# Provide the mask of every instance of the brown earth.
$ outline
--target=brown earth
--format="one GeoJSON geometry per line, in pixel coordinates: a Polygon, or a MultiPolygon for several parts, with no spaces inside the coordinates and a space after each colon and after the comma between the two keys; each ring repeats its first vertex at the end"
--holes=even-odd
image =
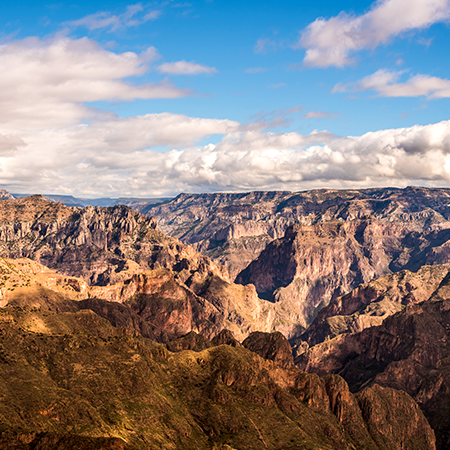
{"type": "Polygon", "coordinates": [[[297,368],[284,369],[245,349],[222,345],[199,352],[186,351],[171,353],[163,346],[141,337],[133,330],[113,327],[91,311],[71,313],[55,313],[27,307],[5,307],[0,309],[0,447],[22,449],[70,446],[83,449],[230,449],[337,449],[429,450],[435,448],[433,432],[415,402],[405,393],[375,385],[354,396],[341,377],[333,375],[322,378],[301,372],[297,368]]]}
{"type": "Polygon", "coordinates": [[[447,274],[427,301],[416,304],[411,304],[396,314],[385,319],[381,325],[367,328],[360,332],[341,334],[311,347],[305,346],[295,359],[297,366],[304,370],[320,374],[335,373],[342,375],[347,381],[353,391],[374,383],[401,389],[410,394],[418,402],[436,433],[438,448],[443,449],[450,447],[450,363],[450,294],[450,276],[447,274]]]}

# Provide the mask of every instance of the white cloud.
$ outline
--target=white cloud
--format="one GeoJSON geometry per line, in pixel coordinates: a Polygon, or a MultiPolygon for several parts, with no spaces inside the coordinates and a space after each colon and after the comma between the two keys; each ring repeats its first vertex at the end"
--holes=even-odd
{"type": "MultiPolygon", "coordinates": [[[[450,121],[432,125],[380,131],[357,137],[336,137],[325,131],[308,134],[266,132],[268,128],[285,124],[291,114],[300,113],[301,107],[259,113],[250,124],[242,124],[229,120],[199,118],[167,113],[121,118],[107,112],[89,107],[88,102],[103,100],[127,101],[136,98],[171,98],[188,94],[165,80],[155,84],[134,84],[126,80],[144,74],[159,56],[152,46],[144,53],[113,53],[86,39],[57,38],[45,41],[31,38],[0,45],[0,185],[14,192],[36,192],[99,196],[125,196],[171,195],[183,191],[247,190],[258,189],[286,189],[297,190],[318,187],[356,187],[417,184],[448,184],[450,180],[450,121]]],[[[379,89],[409,83],[399,83],[398,73],[384,72],[365,81],[364,88],[379,89]]],[[[438,89],[423,88],[424,95],[442,95],[445,86],[438,89]]],[[[325,112],[311,111],[304,116],[324,117],[325,112]]]]}
{"type": "Polygon", "coordinates": [[[59,129],[22,132],[9,143],[0,139],[0,184],[15,192],[38,192],[101,196],[121,196],[174,195],[182,191],[232,191],[262,189],[298,190],[321,187],[405,186],[409,184],[434,185],[448,185],[450,178],[450,120],[432,125],[378,131],[355,137],[336,137],[327,132],[314,132],[310,134],[265,132],[243,126],[234,121],[196,118],[165,113],[135,117],[98,120],[88,124],[59,129]],[[212,134],[222,134],[222,139],[216,144],[196,145],[212,134]]]}
{"type": "Polygon", "coordinates": [[[207,74],[211,74],[219,72],[213,67],[209,67],[198,64],[193,62],[188,62],[183,60],[178,62],[168,63],[163,63],[157,68],[160,73],[171,75],[188,75],[207,74]]]}
{"type": "Polygon", "coordinates": [[[366,14],[358,16],[342,13],[329,19],[318,18],[303,31],[296,48],[306,48],[304,63],[309,66],[324,67],[334,66],[341,67],[348,65],[353,62],[351,55],[356,52],[365,49],[372,49],[391,40],[395,37],[407,31],[425,29],[437,22],[447,21],[450,17],[450,0],[378,0],[372,4],[371,8],[366,14]]]}
{"type": "Polygon", "coordinates": [[[82,26],[92,30],[107,28],[111,31],[115,31],[120,28],[140,25],[148,21],[157,19],[161,14],[161,10],[156,10],[146,11],[142,4],[136,4],[127,6],[126,11],[119,15],[115,15],[108,11],[102,11],[84,17],[75,21],[67,22],[66,25],[77,27],[82,26]]]}
{"type": "Polygon", "coordinates": [[[134,84],[125,79],[144,74],[148,69],[148,65],[159,57],[153,46],[140,54],[129,52],[117,54],[102,48],[95,42],[85,38],[75,40],[67,38],[57,38],[45,41],[35,38],[29,38],[0,45],[0,123],[11,128],[27,128],[61,126],[79,123],[78,121],[105,113],[87,107],[84,103],[105,100],[121,100],[128,101],[138,98],[146,99],[159,98],[175,98],[189,95],[188,91],[178,88],[167,79],[156,83],[134,84]]]}
{"type": "Polygon", "coordinates": [[[338,84],[333,88],[333,92],[362,91],[376,91],[380,97],[412,97],[425,96],[429,98],[446,98],[450,97],[450,80],[440,78],[427,75],[419,74],[411,77],[405,82],[398,82],[400,78],[405,72],[403,71],[390,71],[381,69],[373,74],[362,79],[355,83],[343,84],[338,84]]]}
{"type": "Polygon", "coordinates": [[[307,119],[330,119],[338,116],[341,114],[327,112],[325,111],[309,111],[309,112],[303,115],[302,118],[307,119]]]}

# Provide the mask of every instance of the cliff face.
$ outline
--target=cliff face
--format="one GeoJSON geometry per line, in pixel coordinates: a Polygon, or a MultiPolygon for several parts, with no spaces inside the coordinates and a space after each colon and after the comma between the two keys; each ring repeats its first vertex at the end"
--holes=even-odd
{"type": "Polygon", "coordinates": [[[273,327],[290,338],[298,337],[317,315],[318,311],[335,298],[344,295],[362,283],[367,283],[374,278],[406,269],[415,271],[425,264],[446,264],[450,257],[450,191],[446,189],[430,189],[420,188],[390,189],[378,189],[337,191],[329,190],[308,191],[300,193],[280,192],[256,192],[241,194],[182,194],[169,202],[142,210],[155,216],[162,230],[179,238],[228,268],[231,278],[242,284],[254,284],[259,296],[273,302],[277,317],[273,327]]]}
{"type": "Polygon", "coordinates": [[[275,314],[271,304],[258,298],[255,289],[251,286],[233,285],[216,276],[207,277],[204,283],[197,283],[190,288],[181,282],[177,273],[168,269],[159,269],[136,273],[126,280],[107,286],[90,286],[81,279],[62,275],[34,261],[24,258],[16,260],[0,258],[0,307],[11,306],[27,306],[52,311],[76,311],[90,309],[116,326],[129,327],[134,328],[145,337],[161,342],[168,342],[193,330],[211,338],[226,328],[231,329],[238,339],[243,340],[250,333],[257,330],[272,331],[275,314]]]}
{"type": "MultiPolygon", "coordinates": [[[[250,283],[254,284],[260,296],[281,304],[279,308],[290,312],[303,327],[310,324],[319,310],[335,298],[349,292],[360,284],[369,282],[374,278],[403,269],[416,270],[424,264],[440,264],[448,262],[450,249],[449,230],[420,234],[397,222],[386,222],[378,220],[367,219],[344,222],[334,220],[311,226],[295,225],[288,228],[284,238],[276,240],[269,244],[257,259],[238,275],[236,282],[246,284],[250,283]]],[[[286,334],[293,336],[292,332],[284,330],[286,334]]]]}
{"type": "Polygon", "coordinates": [[[136,271],[157,268],[166,268],[175,270],[185,282],[195,272],[197,276],[206,276],[215,273],[227,280],[228,276],[222,268],[194,251],[191,247],[182,244],[176,239],[166,236],[158,231],[155,220],[136,212],[125,206],[117,206],[110,208],[91,207],[81,208],[70,208],[58,203],[49,202],[40,195],[16,200],[7,200],[0,202],[0,256],[13,258],[28,257],[62,273],[83,278],[90,284],[105,285],[125,278],[136,271]]]}
{"type": "Polygon", "coordinates": [[[358,190],[315,190],[297,193],[287,192],[256,192],[233,194],[226,193],[208,194],[181,194],[173,200],[156,206],[150,205],[138,208],[141,212],[155,217],[162,231],[194,246],[198,250],[227,267],[233,280],[251,261],[255,260],[268,243],[275,239],[283,237],[287,228],[295,223],[306,225],[312,225],[336,219],[348,221],[370,217],[384,221],[402,223],[411,231],[430,231],[448,228],[447,220],[450,216],[449,198],[450,193],[449,189],[431,189],[410,187],[405,189],[395,189],[391,188],[358,190]]]}
{"type": "Polygon", "coordinates": [[[450,444],[450,421],[448,411],[450,400],[450,367],[447,363],[450,356],[450,302],[449,289],[450,279],[448,274],[426,302],[408,306],[402,311],[385,319],[381,325],[368,328],[359,333],[343,334],[306,349],[296,357],[296,364],[304,370],[321,374],[333,372],[342,375],[354,391],[373,382],[403,390],[416,399],[436,433],[438,441],[438,448],[448,448],[450,444]]]}
{"type": "Polygon", "coordinates": [[[0,201],[0,254],[12,257],[27,256],[57,270],[58,274],[39,264],[22,258],[23,266],[10,260],[6,265],[0,259],[0,269],[9,280],[0,280],[0,301],[3,306],[13,300],[17,302],[23,289],[33,284],[36,290],[36,305],[52,308],[63,308],[48,292],[38,292],[42,287],[62,294],[69,299],[85,301],[79,305],[88,305],[115,323],[128,323],[149,337],[165,342],[191,331],[201,332],[210,338],[224,328],[230,328],[241,340],[255,330],[272,331],[275,314],[272,305],[260,299],[252,286],[235,285],[228,282],[228,274],[223,268],[176,239],[166,236],[157,230],[155,220],[123,206],[108,208],[91,207],[83,208],[71,208],[36,196],[17,200],[0,201]],[[106,302],[115,302],[125,304],[127,311],[120,307],[106,302]],[[27,266],[29,274],[16,275],[27,266]],[[36,280],[37,272],[42,272],[40,280],[36,280]]]}
{"type": "Polygon", "coordinates": [[[90,311],[71,313],[54,313],[24,307],[18,308],[0,308],[0,376],[2,383],[0,446],[6,449],[14,441],[19,449],[39,448],[38,444],[63,448],[64,444],[87,449],[152,449],[157,448],[182,449],[318,449],[350,450],[355,448],[392,450],[403,449],[431,450],[435,448],[433,432],[414,401],[406,394],[377,386],[369,387],[356,396],[350,392],[346,383],[338,376],[320,377],[300,372],[297,368],[284,369],[242,348],[222,345],[196,353],[189,351],[170,353],[164,347],[139,336],[129,329],[117,329],[90,311]]]}
{"type": "Polygon", "coordinates": [[[314,321],[299,340],[303,341],[312,346],[343,333],[352,333],[359,332],[368,327],[380,325],[388,317],[402,310],[405,306],[422,302],[430,298],[450,271],[450,264],[445,265],[423,266],[416,273],[406,270],[378,278],[359,286],[349,293],[332,300],[329,305],[321,309],[314,321]]]}

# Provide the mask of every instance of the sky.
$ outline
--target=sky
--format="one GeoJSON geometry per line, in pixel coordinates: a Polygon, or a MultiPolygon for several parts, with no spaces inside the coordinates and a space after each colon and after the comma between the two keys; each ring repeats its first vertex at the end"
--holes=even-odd
{"type": "Polygon", "coordinates": [[[142,2],[105,1],[47,2],[26,0],[2,5],[0,33],[0,187],[12,192],[70,195],[81,197],[149,197],[174,196],[182,192],[216,192],[220,191],[336,189],[411,185],[449,187],[450,177],[450,0],[308,1],[233,1],[217,0],[142,2]]]}

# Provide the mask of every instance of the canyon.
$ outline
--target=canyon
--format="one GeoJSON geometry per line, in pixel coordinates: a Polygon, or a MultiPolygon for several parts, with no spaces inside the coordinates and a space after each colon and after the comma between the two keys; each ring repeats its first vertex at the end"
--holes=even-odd
{"type": "Polygon", "coordinates": [[[447,313],[450,300],[450,190],[411,187],[406,189],[324,190],[301,192],[257,192],[237,194],[183,194],[155,205],[137,201],[130,205],[69,207],[38,195],[16,199],[3,192],[0,202],[0,356],[3,380],[0,440],[1,448],[98,448],[196,448],[200,449],[301,448],[445,449],[450,443],[450,422],[446,421],[449,386],[447,313]],[[21,394],[31,379],[35,388],[29,400],[21,394]],[[102,377],[111,388],[109,395],[100,388],[102,377]]]}

